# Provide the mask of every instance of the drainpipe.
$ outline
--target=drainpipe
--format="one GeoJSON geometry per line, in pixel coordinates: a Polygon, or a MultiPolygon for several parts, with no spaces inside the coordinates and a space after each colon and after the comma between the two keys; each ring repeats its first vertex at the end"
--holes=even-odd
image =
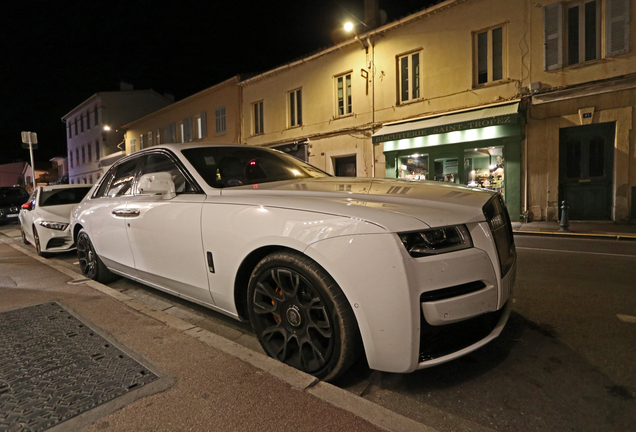
{"type": "MultiPolygon", "coordinates": [[[[367,42],[370,49],[370,53],[368,65],[371,78],[371,99],[372,131],[372,135],[375,130],[375,110],[374,97],[375,75],[374,50],[374,46],[371,40],[370,36],[367,36],[367,42]]],[[[375,145],[371,141],[372,167],[372,177],[375,178],[375,145]]]]}

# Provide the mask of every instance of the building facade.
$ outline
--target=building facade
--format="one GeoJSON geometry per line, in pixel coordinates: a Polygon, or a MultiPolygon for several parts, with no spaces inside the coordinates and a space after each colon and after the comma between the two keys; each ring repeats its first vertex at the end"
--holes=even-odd
{"type": "Polygon", "coordinates": [[[133,120],[160,109],[172,103],[171,99],[152,90],[134,90],[129,86],[124,86],[121,91],[96,93],[76,107],[62,118],[66,125],[69,178],[69,184],[89,184],[95,182],[105,171],[106,167],[101,164],[102,159],[114,153],[123,152],[124,148],[124,134],[123,125],[133,120]]]}
{"type": "Polygon", "coordinates": [[[240,143],[240,108],[239,77],[237,76],[223,82],[138,119],[125,125],[126,154],[148,147],[164,143],[182,143],[199,141],[225,143],[240,143]]]}

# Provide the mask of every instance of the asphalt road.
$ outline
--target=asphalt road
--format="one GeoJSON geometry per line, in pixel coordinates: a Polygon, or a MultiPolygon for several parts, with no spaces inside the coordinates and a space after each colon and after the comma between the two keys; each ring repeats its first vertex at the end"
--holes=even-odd
{"type": "MultiPolygon", "coordinates": [[[[518,266],[511,319],[500,337],[481,349],[453,362],[405,375],[371,371],[362,360],[336,384],[392,410],[442,431],[568,431],[636,431],[636,268],[636,241],[596,240],[527,236],[517,236],[518,266]]],[[[256,350],[260,347],[248,324],[238,322],[214,312],[128,280],[120,279],[108,285],[151,305],[256,350]]],[[[56,262],[79,271],[75,254],[67,253],[51,258],[56,262]]],[[[19,242],[17,226],[0,226],[0,232],[19,242]]]]}

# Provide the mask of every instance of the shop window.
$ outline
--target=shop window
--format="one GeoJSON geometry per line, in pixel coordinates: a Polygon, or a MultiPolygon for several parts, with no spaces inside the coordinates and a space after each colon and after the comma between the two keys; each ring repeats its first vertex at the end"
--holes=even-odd
{"type": "Polygon", "coordinates": [[[348,115],[352,113],[352,99],[351,76],[351,72],[346,74],[335,77],[336,97],[336,105],[337,109],[336,114],[337,117],[348,115]]]}
{"type": "Polygon", "coordinates": [[[288,127],[294,127],[302,125],[302,105],[301,88],[293,91],[288,92],[288,127]]]}
{"type": "Polygon", "coordinates": [[[402,103],[421,98],[420,97],[421,81],[421,66],[421,52],[412,53],[398,57],[399,95],[399,102],[402,103]]]}
{"type": "Polygon", "coordinates": [[[429,180],[429,156],[426,154],[412,154],[414,155],[400,156],[398,162],[397,177],[402,179],[413,180],[429,180]]]}
{"type": "Polygon", "coordinates": [[[503,147],[500,146],[496,147],[491,147],[468,149],[464,151],[464,176],[463,183],[470,187],[486,189],[504,193],[505,170],[503,152],[503,147]]]}
{"type": "Polygon", "coordinates": [[[498,26],[482,31],[473,33],[474,55],[474,60],[473,64],[474,74],[474,85],[481,85],[502,80],[504,76],[505,57],[504,59],[505,35],[504,26],[498,26]]]}

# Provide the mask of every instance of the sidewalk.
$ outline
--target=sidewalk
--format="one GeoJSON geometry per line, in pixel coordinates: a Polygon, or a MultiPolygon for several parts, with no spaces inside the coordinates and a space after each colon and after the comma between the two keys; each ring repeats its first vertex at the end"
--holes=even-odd
{"type": "MultiPolygon", "coordinates": [[[[434,431],[425,425],[416,422],[249,349],[146,305],[104,285],[86,279],[80,274],[35,255],[28,248],[0,242],[0,313],[39,304],[55,302],[94,331],[156,375],[162,383],[153,393],[143,387],[90,410],[51,429],[67,431],[209,431],[379,431],[434,431]]],[[[4,385],[0,374],[0,430],[3,426],[2,397],[13,390],[4,385]]],[[[61,376],[62,381],[72,380],[83,390],[74,376],[61,376]]]]}
{"type": "Polygon", "coordinates": [[[586,237],[610,239],[623,240],[636,240],[636,224],[619,224],[611,222],[570,222],[567,231],[561,231],[559,222],[555,222],[537,221],[528,223],[512,222],[513,230],[514,234],[527,235],[548,235],[576,237],[586,237]]]}

